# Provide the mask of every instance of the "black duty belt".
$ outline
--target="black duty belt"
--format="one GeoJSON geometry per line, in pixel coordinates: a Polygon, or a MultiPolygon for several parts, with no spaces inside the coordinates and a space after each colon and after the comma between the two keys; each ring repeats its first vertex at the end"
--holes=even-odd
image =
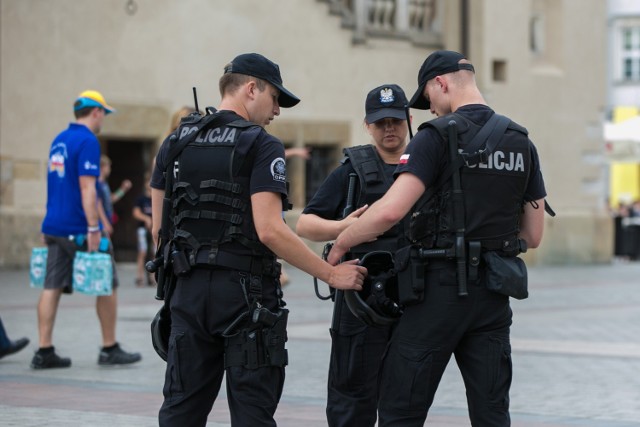
{"type": "Polygon", "coordinates": [[[510,238],[508,239],[480,240],[482,250],[497,251],[512,252],[519,253],[525,251],[521,251],[520,239],[516,238],[510,238]]]}
{"type": "Polygon", "coordinates": [[[210,251],[207,249],[200,249],[195,258],[195,266],[202,267],[220,267],[235,270],[249,272],[258,275],[265,275],[274,277],[278,277],[280,273],[279,265],[276,261],[275,257],[264,256],[264,257],[234,254],[226,251],[217,251],[214,262],[210,262],[210,251]]]}

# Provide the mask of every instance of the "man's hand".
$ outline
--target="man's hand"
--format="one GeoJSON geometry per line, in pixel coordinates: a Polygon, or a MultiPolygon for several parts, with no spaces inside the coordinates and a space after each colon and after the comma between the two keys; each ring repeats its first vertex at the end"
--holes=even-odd
{"type": "Polygon", "coordinates": [[[364,278],[367,273],[367,268],[357,265],[358,260],[350,260],[338,265],[334,267],[331,273],[328,284],[333,288],[347,290],[354,290],[358,291],[362,289],[364,278]]]}
{"type": "Polygon", "coordinates": [[[337,240],[332,247],[327,257],[327,262],[332,265],[337,265],[344,255],[348,252],[349,248],[344,248],[340,246],[337,240]]]}
{"type": "Polygon", "coordinates": [[[341,231],[345,229],[354,222],[368,209],[369,205],[365,205],[355,210],[350,214],[346,217],[340,221],[342,226],[341,231]]]}
{"type": "Polygon", "coordinates": [[[87,234],[87,248],[88,252],[94,252],[98,251],[101,237],[101,233],[99,232],[90,232],[88,233],[87,234]]]}
{"type": "Polygon", "coordinates": [[[108,221],[102,223],[103,227],[103,230],[109,238],[113,233],[113,227],[108,221]]]}

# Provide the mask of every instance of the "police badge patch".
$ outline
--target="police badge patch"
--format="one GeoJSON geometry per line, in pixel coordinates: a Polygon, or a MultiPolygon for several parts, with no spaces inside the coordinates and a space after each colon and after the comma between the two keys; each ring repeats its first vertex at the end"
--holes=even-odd
{"type": "Polygon", "coordinates": [[[394,102],[395,99],[392,88],[385,88],[380,91],[380,102],[384,104],[390,103],[394,102]]]}
{"type": "Polygon", "coordinates": [[[286,182],[286,164],[284,159],[279,157],[273,160],[270,167],[270,170],[274,181],[282,182],[286,182]]]}

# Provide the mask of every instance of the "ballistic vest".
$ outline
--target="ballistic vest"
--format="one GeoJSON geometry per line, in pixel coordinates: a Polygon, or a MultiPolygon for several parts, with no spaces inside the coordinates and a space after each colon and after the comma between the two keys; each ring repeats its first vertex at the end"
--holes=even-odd
{"type": "MultiPolygon", "coordinates": [[[[388,190],[394,182],[393,178],[386,175],[383,162],[373,145],[362,145],[358,146],[345,148],[343,152],[346,156],[342,161],[343,164],[350,162],[358,177],[358,194],[355,205],[358,208],[368,204],[369,206],[382,197],[388,190]]],[[[366,242],[350,249],[351,256],[365,254],[375,250],[394,251],[399,247],[400,243],[399,239],[404,238],[400,225],[395,225],[381,236],[373,242],[366,242]]]]}
{"type": "MultiPolygon", "coordinates": [[[[519,232],[519,220],[523,209],[525,192],[531,169],[531,153],[527,129],[511,121],[500,142],[484,162],[473,165],[465,165],[460,169],[461,185],[464,197],[465,227],[465,241],[482,241],[482,247],[489,250],[510,249],[514,244],[519,232]]],[[[453,246],[455,236],[452,197],[452,180],[450,178],[437,188],[430,198],[426,194],[417,202],[411,215],[409,230],[409,240],[413,243],[418,243],[427,248],[447,249],[453,246]]],[[[459,151],[466,146],[482,127],[456,113],[453,113],[425,123],[419,127],[419,131],[429,126],[437,131],[443,140],[435,142],[448,145],[447,126],[452,119],[457,122],[459,151]]],[[[448,163],[451,157],[447,156],[448,163]]]]}
{"type": "MultiPolygon", "coordinates": [[[[238,119],[220,126],[197,128],[198,122],[183,123],[176,133],[182,136],[198,133],[182,150],[174,167],[174,182],[171,200],[173,227],[172,239],[176,249],[185,252],[191,265],[212,265],[251,271],[257,275],[275,269],[275,256],[258,238],[252,215],[250,197],[250,178],[257,149],[255,142],[265,131],[259,126],[242,119],[238,119]]],[[[199,120],[206,120],[207,115],[199,120]]]]}

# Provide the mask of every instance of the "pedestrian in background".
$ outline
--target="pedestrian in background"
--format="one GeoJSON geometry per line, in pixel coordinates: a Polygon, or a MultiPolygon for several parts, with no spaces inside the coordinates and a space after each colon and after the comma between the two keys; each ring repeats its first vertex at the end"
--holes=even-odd
{"type": "Polygon", "coordinates": [[[135,283],[138,287],[144,286],[145,278],[148,286],[155,286],[155,281],[152,275],[145,270],[145,263],[150,257],[149,249],[151,240],[152,216],[150,178],[150,174],[145,174],[144,181],[144,192],[136,198],[135,206],[132,211],[132,217],[138,221],[136,232],[137,242],[136,276],[135,283]]]}
{"type": "Polygon", "coordinates": [[[113,205],[122,199],[131,188],[132,184],[130,180],[126,179],[122,181],[119,187],[116,191],[112,192],[111,191],[108,181],[112,168],[112,161],[107,155],[101,155],[100,160],[100,174],[98,180],[98,197],[103,206],[107,221],[102,221],[105,227],[111,230],[108,234],[112,234],[112,227],[114,226],[118,219],[113,208],[113,205]]]}
{"type": "MultiPolygon", "coordinates": [[[[61,295],[65,289],[68,293],[72,288],[72,272],[75,253],[79,250],[93,252],[98,250],[102,235],[98,217],[98,206],[96,182],[100,172],[100,146],[96,135],[100,132],[105,116],[115,111],[98,91],[89,90],[81,93],[75,102],[73,108],[76,121],[54,139],[49,152],[46,214],[41,228],[48,251],[45,281],[37,307],[38,317],[39,347],[30,364],[33,369],[64,368],[71,366],[71,359],[57,354],[52,343],[54,324],[61,295]]],[[[116,365],[134,363],[141,359],[140,353],[129,353],[122,350],[116,340],[117,292],[118,284],[112,247],[109,248],[114,268],[113,291],[110,296],[97,296],[96,309],[101,326],[102,346],[98,356],[98,365],[116,365]]]]}
{"type": "Polygon", "coordinates": [[[9,339],[1,319],[0,317],[0,360],[4,357],[15,353],[23,349],[29,344],[30,340],[25,337],[19,339],[15,341],[9,339]]]}

